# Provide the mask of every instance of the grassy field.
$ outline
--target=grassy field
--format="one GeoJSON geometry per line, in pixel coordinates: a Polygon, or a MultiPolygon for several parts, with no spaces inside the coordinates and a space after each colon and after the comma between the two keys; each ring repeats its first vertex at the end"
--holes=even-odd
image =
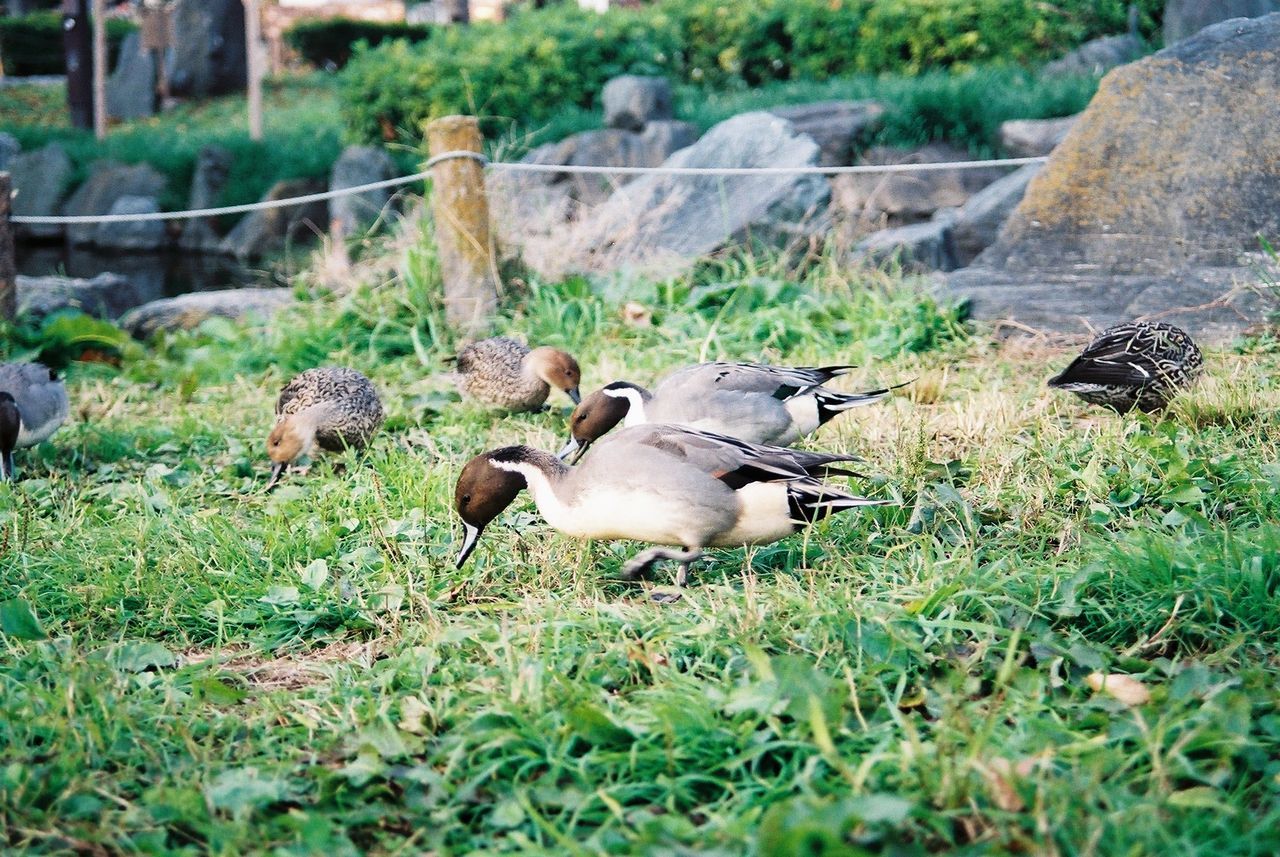
{"type": "Polygon", "coordinates": [[[24,854],[466,854],[827,855],[960,853],[1262,855],[1280,851],[1280,464],[1280,355],[1271,341],[1209,353],[1209,379],[1162,420],[1104,414],[1043,387],[1070,351],[1039,342],[996,343],[903,279],[820,265],[799,275],[751,258],[706,265],[694,276],[634,293],[656,324],[636,327],[583,283],[509,284],[497,330],[572,349],[585,366],[584,390],[620,377],[644,383],[685,362],[715,358],[861,365],[849,387],[919,378],[909,394],[839,419],[810,442],[815,448],[857,451],[867,459],[857,489],[894,504],[840,517],[776,546],[714,552],[676,605],[653,604],[647,592],[614,579],[635,544],[580,544],[548,530],[524,498],[494,524],[468,568],[454,570],[452,483],[462,463],[480,450],[520,441],[551,449],[563,438],[566,399],[542,415],[494,416],[459,404],[442,373],[455,345],[440,313],[434,260],[421,244],[401,252],[350,294],[317,298],[269,327],[214,325],[130,351],[122,369],[80,364],[70,372],[74,416],[52,442],[19,457],[21,480],[0,490],[0,844],[24,854]],[[293,371],[328,362],[361,368],[382,388],[390,421],[366,457],[323,462],[267,496],[264,445],[275,394],[293,371]]]}

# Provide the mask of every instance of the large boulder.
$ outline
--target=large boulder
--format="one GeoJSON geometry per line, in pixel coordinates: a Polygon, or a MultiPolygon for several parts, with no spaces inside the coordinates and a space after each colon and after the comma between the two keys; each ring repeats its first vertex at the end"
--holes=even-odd
{"type": "MultiPolygon", "coordinates": [[[[328,217],[328,204],[322,200],[298,205],[255,210],[245,215],[221,242],[219,249],[243,262],[253,260],[285,247],[291,241],[307,239],[323,233],[328,217]]],[[[321,181],[308,179],[293,179],[279,181],[263,196],[263,201],[277,201],[323,192],[324,186],[321,181]]]]}
{"type": "Polygon", "coordinates": [[[1101,37],[1087,42],[1059,59],[1046,64],[1042,71],[1042,75],[1050,77],[1101,75],[1115,67],[1137,60],[1145,51],[1145,46],[1141,38],[1135,34],[1127,34],[1101,37]]]}
{"type": "MultiPolygon", "coordinates": [[[[9,164],[15,196],[12,201],[12,214],[21,216],[42,217],[56,216],[74,166],[64,148],[59,143],[50,143],[40,149],[15,155],[9,164]]],[[[61,236],[64,227],[54,224],[15,224],[15,235],[20,238],[49,239],[61,236]]]]}
{"type": "Polygon", "coordinates": [[[166,54],[165,63],[170,92],[176,96],[200,97],[242,91],[247,83],[247,62],[244,8],[241,0],[176,0],[171,10],[172,32],[179,34],[166,54]]]}
{"type": "Polygon", "coordinates": [[[152,301],[129,311],[120,320],[119,325],[135,337],[146,338],[160,331],[191,330],[207,319],[217,317],[239,320],[254,317],[268,318],[296,302],[291,290],[278,288],[243,288],[226,290],[198,292],[152,301]]]}
{"type": "Polygon", "coordinates": [[[625,75],[611,79],[605,84],[602,94],[605,125],[610,128],[641,132],[650,121],[667,120],[673,118],[671,85],[665,77],[653,77],[633,75],[625,75]]]}
{"type": "MultiPolygon", "coordinates": [[[[982,251],[995,242],[1004,223],[1022,199],[1030,182],[1042,169],[1041,164],[1029,164],[987,186],[972,196],[950,218],[954,259],[957,267],[971,264],[982,251]]],[[[935,220],[947,213],[941,212],[935,215],[935,220]]]]}
{"type": "Polygon", "coordinates": [[[107,115],[117,119],[132,119],[148,117],[154,114],[156,109],[155,62],[152,52],[144,49],[141,34],[135,31],[128,34],[121,44],[116,67],[106,82],[107,115]]]}
{"type": "Polygon", "coordinates": [[[852,258],[854,262],[882,265],[888,263],[896,263],[911,271],[927,270],[950,271],[958,267],[953,235],[954,209],[940,214],[931,221],[877,231],[863,238],[854,248],[852,258]]]}
{"type": "Polygon", "coordinates": [[[1001,123],[999,130],[1001,145],[1011,157],[1037,157],[1047,155],[1063,141],[1078,117],[1073,115],[1059,118],[1031,120],[1011,120],[1001,123]]]}
{"type": "MultiPolygon", "coordinates": [[[[169,242],[164,222],[157,220],[137,221],[109,222],[97,224],[92,243],[98,247],[116,250],[135,250],[152,251],[160,249],[169,242]]],[[[155,196],[122,196],[114,202],[109,212],[110,215],[158,214],[160,208],[155,196]]]]}
{"type": "Polygon", "coordinates": [[[1167,0],[1163,15],[1163,33],[1165,46],[1169,46],[1197,33],[1205,27],[1233,18],[1244,17],[1256,17],[1280,11],[1280,0],[1167,0]]]}
{"type": "Polygon", "coordinates": [[[131,280],[114,273],[103,273],[89,280],[62,276],[17,277],[17,312],[39,319],[63,309],[71,308],[99,318],[113,319],[146,300],[148,295],[131,280]]]}
{"type": "Polygon", "coordinates": [[[0,171],[5,171],[9,169],[12,162],[21,152],[21,146],[19,142],[13,135],[6,132],[0,132],[0,171]]]}
{"type": "MultiPolygon", "coordinates": [[[[69,216],[80,216],[109,214],[116,203],[123,197],[160,197],[165,187],[165,178],[153,168],[147,164],[125,165],[112,161],[98,161],[93,166],[89,179],[74,192],[65,205],[63,214],[69,216]]],[[[67,227],[67,238],[74,244],[92,244],[97,236],[98,224],[85,224],[74,224],[67,227]]]]}
{"type": "MultiPolygon", "coordinates": [[[[350,146],[345,149],[332,167],[329,188],[333,190],[358,186],[392,178],[395,174],[395,165],[390,156],[383,149],[371,146],[350,146]]],[[[332,223],[340,228],[343,235],[350,237],[382,215],[391,200],[392,191],[388,188],[333,198],[329,203],[329,211],[332,223]]]]}
{"type": "Polygon", "coordinates": [[[771,108],[769,112],[792,123],[797,132],[811,135],[821,149],[820,165],[829,166],[852,164],[858,143],[879,129],[887,108],[873,100],[843,100],[819,102],[771,108]]]}
{"type": "Polygon", "coordinates": [[[1280,66],[1280,14],[1225,22],[1108,75],[1087,110],[1038,175],[995,242],[972,267],[950,276],[951,291],[969,299],[977,317],[1014,317],[1031,324],[1073,329],[1081,318],[1098,327],[1140,313],[1158,311],[1195,330],[1223,333],[1238,329],[1244,320],[1239,308],[1216,303],[1231,283],[1256,281],[1254,263],[1246,254],[1258,248],[1258,236],[1280,235],[1280,101],[1274,97],[1280,66]]]}
{"type": "MultiPolygon", "coordinates": [[[[202,148],[199,152],[188,199],[188,210],[197,210],[215,207],[228,176],[232,165],[232,154],[222,146],[210,145],[202,148]]],[[[194,218],[186,221],[178,244],[185,249],[207,252],[216,250],[221,241],[214,227],[213,218],[194,218]]]]}

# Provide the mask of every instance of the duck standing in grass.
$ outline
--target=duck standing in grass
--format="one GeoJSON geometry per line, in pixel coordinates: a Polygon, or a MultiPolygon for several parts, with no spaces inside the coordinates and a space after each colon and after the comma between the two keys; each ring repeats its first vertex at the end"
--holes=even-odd
{"type": "Polygon", "coordinates": [[[884,400],[894,387],[850,394],[828,389],[822,385],[855,367],[845,365],[821,367],[785,367],[746,363],[711,362],[683,368],[661,381],[652,393],[630,382],[616,381],[584,399],[570,417],[571,438],[560,454],[562,458],[586,447],[624,420],[626,427],[650,423],[680,425],[757,443],[786,446],[813,432],[842,412],[884,400]]]}
{"type": "Polygon", "coordinates": [[[39,363],[0,363],[0,481],[12,480],[14,476],[14,449],[35,446],[51,436],[68,417],[69,405],[65,386],[51,369],[39,363]]]}
{"type": "Polygon", "coordinates": [[[1122,414],[1137,409],[1149,413],[1163,409],[1174,394],[1190,385],[1203,370],[1203,359],[1200,349],[1186,332],[1175,325],[1159,322],[1136,321],[1115,326],[1104,331],[1062,372],[1048,381],[1048,386],[1072,392],[1089,403],[1109,407],[1122,414]]]}
{"type": "Polygon", "coordinates": [[[291,462],[312,450],[317,443],[324,450],[338,452],[351,448],[364,448],[383,422],[384,413],[376,390],[368,378],[355,370],[339,367],[321,367],[307,370],[297,375],[282,389],[275,409],[277,420],[268,438],[268,453],[273,465],[268,490],[274,488],[291,462]]]}
{"type": "Polygon", "coordinates": [[[752,444],[733,438],[667,425],[647,425],[625,429],[601,442],[574,468],[548,453],[525,446],[509,446],[476,456],[464,467],[455,488],[455,507],[463,521],[465,534],[457,565],[462,567],[484,530],[527,486],[542,516],[557,530],[582,539],[630,539],[667,547],[655,547],[633,557],[622,570],[624,579],[635,580],[662,559],[678,561],[677,585],[687,586],[689,564],[701,556],[702,548],[771,543],[796,533],[832,513],[881,502],[859,497],[821,481],[821,477],[844,472],[834,466],[853,457],[752,444]]]}
{"type": "Polygon", "coordinates": [[[462,396],[488,406],[516,412],[534,411],[543,407],[552,386],[563,390],[576,405],[580,400],[578,388],[581,376],[579,365],[572,356],[561,350],[546,346],[532,349],[510,338],[496,337],[476,342],[464,348],[457,356],[457,386],[462,396]]]}

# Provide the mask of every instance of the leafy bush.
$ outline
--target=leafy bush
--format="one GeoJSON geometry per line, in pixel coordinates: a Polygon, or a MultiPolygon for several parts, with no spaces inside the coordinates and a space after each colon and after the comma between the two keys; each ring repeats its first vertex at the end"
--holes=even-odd
{"type": "MultiPolygon", "coordinates": [[[[0,55],[3,59],[5,74],[15,76],[61,74],[65,72],[61,12],[49,11],[18,17],[0,17],[0,55]]],[[[136,29],[133,23],[119,19],[108,19],[107,26],[109,64],[113,68],[120,44],[128,33],[136,29]]]]}
{"type": "Polygon", "coordinates": [[[429,37],[432,28],[424,25],[413,25],[400,22],[375,22],[338,17],[324,20],[304,20],[293,25],[283,34],[286,40],[305,60],[318,68],[342,68],[350,60],[353,47],[358,41],[375,46],[389,39],[403,39],[409,42],[419,42],[429,37]]]}

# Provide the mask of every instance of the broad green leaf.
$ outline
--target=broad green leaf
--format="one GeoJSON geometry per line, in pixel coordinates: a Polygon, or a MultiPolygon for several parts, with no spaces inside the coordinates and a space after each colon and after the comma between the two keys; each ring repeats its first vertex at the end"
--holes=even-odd
{"type": "Polygon", "coordinates": [[[140,640],[136,641],[125,641],[111,648],[107,656],[108,662],[117,669],[130,672],[142,672],[149,669],[174,666],[177,661],[176,655],[164,646],[154,641],[140,640]]]}
{"type": "Polygon", "coordinates": [[[20,598],[13,598],[0,603],[0,629],[5,635],[26,640],[45,640],[47,636],[41,627],[28,602],[20,598]]]}

